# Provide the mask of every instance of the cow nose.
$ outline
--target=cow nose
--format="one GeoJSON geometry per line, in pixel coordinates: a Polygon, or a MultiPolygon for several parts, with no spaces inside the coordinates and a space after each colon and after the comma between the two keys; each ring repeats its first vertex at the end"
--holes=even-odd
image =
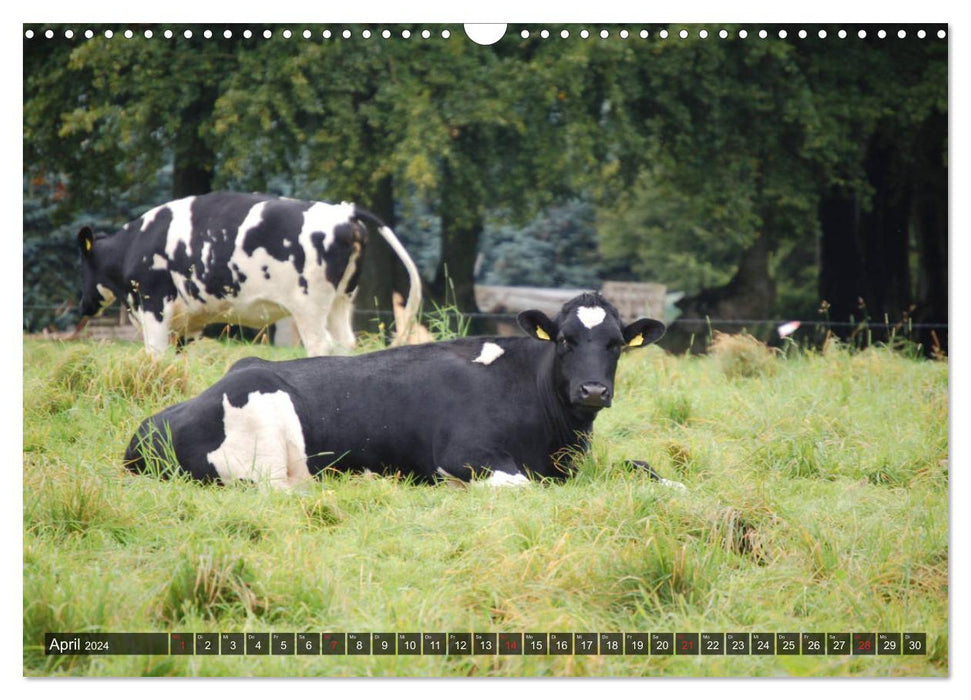
{"type": "Polygon", "coordinates": [[[580,398],[583,405],[595,407],[605,407],[609,405],[610,393],[607,387],[600,383],[593,382],[582,384],[580,388],[580,398]]]}

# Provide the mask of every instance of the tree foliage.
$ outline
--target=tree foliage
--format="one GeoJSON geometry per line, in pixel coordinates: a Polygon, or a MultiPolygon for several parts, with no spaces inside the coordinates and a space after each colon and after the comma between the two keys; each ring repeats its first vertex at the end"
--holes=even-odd
{"type": "MultiPolygon", "coordinates": [[[[777,287],[776,313],[804,316],[827,297],[842,314],[864,296],[878,313],[897,313],[923,303],[930,317],[946,319],[946,290],[935,277],[946,264],[946,184],[947,46],[937,39],[838,40],[832,27],[828,38],[740,39],[737,27],[725,27],[731,38],[676,37],[681,27],[668,27],[669,39],[652,26],[647,37],[579,38],[575,27],[549,27],[550,39],[539,38],[534,27],[509,27],[505,38],[489,48],[475,45],[453,26],[451,39],[421,37],[422,27],[395,27],[395,38],[384,39],[380,27],[351,26],[325,37],[315,25],[286,38],[280,27],[255,27],[249,40],[214,26],[212,38],[161,35],[105,36],[102,26],[93,39],[24,40],[24,178],[62,186],[64,196],[38,204],[59,224],[89,212],[119,212],[157,196],[162,172],[175,196],[218,188],[260,190],[301,197],[359,202],[403,230],[421,256],[430,294],[442,297],[448,271],[461,307],[474,309],[472,289],[477,260],[483,280],[558,284],[595,282],[600,276],[657,281],[690,293],[726,284],[757,239],[766,242],[777,287]],[[596,229],[596,251],[583,238],[596,229]]],[[[378,287],[395,283],[396,268],[389,252],[371,249],[362,298],[385,297],[378,287]]]]}
{"type": "Polygon", "coordinates": [[[599,289],[604,279],[594,225],[594,208],[588,201],[572,200],[545,210],[524,227],[518,227],[510,223],[496,223],[487,227],[484,234],[481,257],[477,268],[481,270],[477,278],[482,284],[599,289]]]}
{"type": "MultiPolygon", "coordinates": [[[[642,86],[640,111],[646,115],[647,153],[638,181],[612,205],[599,210],[601,245],[608,262],[629,264],[631,272],[694,292],[727,283],[738,261],[760,233],[771,246],[773,275],[782,282],[775,313],[809,316],[821,298],[838,296],[840,320],[847,320],[859,298],[869,299],[876,312],[899,319],[920,294],[892,267],[926,245],[906,199],[914,180],[947,181],[944,163],[927,156],[918,166],[917,153],[946,153],[946,141],[927,142],[941,135],[927,128],[937,115],[947,114],[946,44],[912,38],[908,42],[852,41],[838,46],[811,36],[801,41],[689,40],[653,44],[647,70],[635,84],[642,86]],[[839,215],[839,231],[832,234],[859,249],[856,260],[843,250],[827,256],[824,208],[836,192],[850,201],[848,209],[839,215]],[[829,276],[848,284],[846,293],[826,286],[829,276]],[[894,294],[883,289],[894,282],[900,288],[894,294]],[[874,212],[879,221],[868,221],[868,212],[874,212]]],[[[944,321],[947,313],[938,308],[929,315],[944,321]]]]}

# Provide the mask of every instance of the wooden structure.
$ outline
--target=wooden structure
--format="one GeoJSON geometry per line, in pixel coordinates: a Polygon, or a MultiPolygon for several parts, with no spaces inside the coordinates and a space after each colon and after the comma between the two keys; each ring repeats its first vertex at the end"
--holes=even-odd
{"type": "Polygon", "coordinates": [[[110,310],[101,316],[90,320],[79,336],[97,339],[116,339],[142,342],[141,332],[132,322],[126,307],[121,306],[120,312],[115,313],[110,310]]]}
{"type": "MultiPolygon", "coordinates": [[[[557,313],[564,303],[584,292],[592,290],[526,287],[475,285],[476,301],[481,313],[514,315],[526,309],[538,309],[551,316],[557,313]]],[[[624,322],[629,323],[639,318],[645,317],[664,320],[666,303],[666,288],[664,284],[651,283],[606,281],[600,291],[602,295],[617,308],[624,322]]]]}
{"type": "Polygon", "coordinates": [[[666,285],[655,283],[605,281],[601,291],[603,296],[617,308],[624,322],[629,323],[640,318],[651,318],[663,321],[665,317],[666,297],[666,285]]]}

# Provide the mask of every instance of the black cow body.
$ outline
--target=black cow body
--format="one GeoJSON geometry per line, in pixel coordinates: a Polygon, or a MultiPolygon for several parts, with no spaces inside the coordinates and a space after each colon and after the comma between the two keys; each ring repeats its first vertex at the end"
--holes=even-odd
{"type": "Polygon", "coordinates": [[[374,223],[408,269],[411,289],[405,313],[412,319],[420,299],[420,281],[415,265],[393,233],[374,216],[349,203],[338,205],[253,194],[218,192],[173,201],[150,210],[112,235],[94,235],[90,228],[81,229],[78,238],[83,264],[82,316],[98,315],[117,297],[129,306],[150,351],[162,352],[170,345],[170,336],[193,337],[209,323],[222,322],[261,328],[288,315],[293,317],[305,347],[311,355],[325,354],[337,347],[350,348],[354,343],[351,316],[367,232],[364,222],[374,223]]]}
{"type": "Polygon", "coordinates": [[[586,295],[569,302],[552,321],[538,311],[521,313],[519,322],[533,338],[474,338],[391,349],[354,357],[328,357],[278,362],[249,358],[234,365],[222,379],[199,396],[165,410],[143,422],[126,452],[126,465],[135,472],[146,469],[146,456],[174,454],[180,468],[198,479],[225,481],[242,478],[288,487],[327,469],[395,472],[430,481],[445,476],[466,480],[486,474],[493,483],[521,483],[529,477],[566,477],[570,472],[570,458],[587,449],[596,414],[611,403],[615,368],[622,348],[650,344],[663,334],[663,324],[646,319],[622,327],[615,309],[597,295],[586,295]]]}

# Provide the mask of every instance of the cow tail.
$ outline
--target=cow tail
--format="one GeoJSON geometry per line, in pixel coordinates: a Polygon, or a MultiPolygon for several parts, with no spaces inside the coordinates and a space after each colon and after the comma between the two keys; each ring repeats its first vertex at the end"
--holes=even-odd
{"type": "Polygon", "coordinates": [[[397,329],[393,345],[399,345],[406,344],[417,318],[422,296],[421,290],[422,286],[418,270],[413,260],[392,230],[374,214],[357,207],[355,211],[357,217],[373,224],[391,248],[399,257],[407,271],[409,278],[409,290],[404,310],[404,323],[397,329]]]}

